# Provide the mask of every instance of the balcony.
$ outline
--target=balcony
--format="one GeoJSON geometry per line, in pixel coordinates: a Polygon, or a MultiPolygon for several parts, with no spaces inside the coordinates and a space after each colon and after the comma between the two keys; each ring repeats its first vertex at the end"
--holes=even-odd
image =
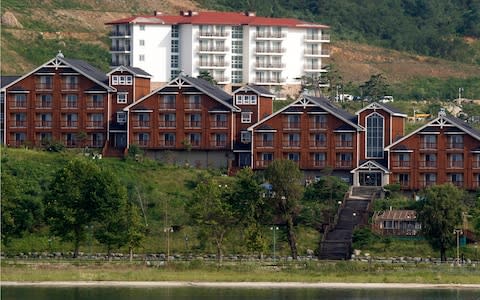
{"type": "Polygon", "coordinates": [[[309,125],[310,130],[314,131],[317,130],[322,130],[327,129],[327,122],[318,122],[312,121],[314,122],[310,122],[309,125]]]}
{"type": "Polygon", "coordinates": [[[131,31],[129,30],[112,30],[110,33],[110,38],[127,38],[131,36],[131,31]]]}
{"type": "Polygon", "coordinates": [[[400,160],[393,160],[392,163],[392,167],[397,168],[409,168],[411,167],[411,163],[410,161],[400,160]]]}
{"type": "Polygon", "coordinates": [[[26,109],[27,107],[27,101],[25,100],[20,100],[22,101],[16,100],[11,100],[13,101],[9,101],[9,107],[12,109],[26,109]]]}
{"type": "Polygon", "coordinates": [[[278,78],[277,78],[257,77],[255,78],[254,79],[254,83],[257,84],[261,85],[262,84],[275,85],[279,85],[285,82],[285,79],[280,77],[278,78]]]}
{"type": "Polygon", "coordinates": [[[462,143],[448,143],[447,146],[447,150],[462,150],[463,152],[464,148],[464,144],[462,143]]]}
{"type": "Polygon", "coordinates": [[[93,109],[91,110],[98,109],[103,109],[104,103],[103,101],[87,101],[86,106],[87,109],[93,109]]]}
{"type": "Polygon", "coordinates": [[[118,52],[127,53],[131,51],[131,49],[130,45],[115,45],[110,47],[110,52],[118,52]]]}
{"type": "Polygon", "coordinates": [[[104,128],[104,122],[102,121],[93,121],[91,120],[86,122],[88,123],[86,124],[87,128],[104,128]]]}
{"type": "Polygon", "coordinates": [[[78,102],[76,101],[62,101],[61,104],[61,108],[64,109],[78,109],[78,102]]]}
{"type": "Polygon", "coordinates": [[[175,103],[167,103],[161,102],[159,105],[159,109],[162,110],[176,110],[176,106],[175,103]]]}
{"type": "Polygon", "coordinates": [[[309,57],[329,57],[330,55],[330,50],[328,49],[305,49],[304,54],[304,56],[309,57]]]}
{"type": "Polygon", "coordinates": [[[437,148],[437,143],[435,142],[422,142],[420,150],[436,150],[437,148]]]}
{"type": "Polygon", "coordinates": [[[447,166],[449,168],[463,168],[464,166],[464,161],[462,160],[458,161],[448,161],[447,166]]]}
{"type": "Polygon", "coordinates": [[[285,68],[285,64],[281,63],[268,63],[258,62],[255,64],[255,68],[258,69],[269,69],[273,70],[278,69],[283,69],[285,68]]]}
{"type": "Polygon", "coordinates": [[[273,148],[274,144],[273,140],[261,140],[256,142],[256,147],[265,148],[273,148]]]}
{"type": "Polygon", "coordinates": [[[353,146],[353,141],[336,141],[336,144],[335,144],[337,148],[352,148],[353,146]]]}
{"type": "Polygon", "coordinates": [[[419,186],[422,187],[422,188],[431,186],[436,185],[436,181],[432,180],[419,180],[419,186]]]}
{"type": "Polygon", "coordinates": [[[12,128],[26,128],[27,124],[27,121],[25,120],[14,120],[9,122],[9,127],[12,128]]]}
{"type": "Polygon", "coordinates": [[[78,121],[73,121],[65,120],[67,121],[62,121],[61,123],[61,127],[64,128],[78,128],[78,121]]]}
{"type": "Polygon", "coordinates": [[[187,102],[186,104],[185,102],[185,110],[201,110],[201,104],[199,103],[191,103],[187,102]]]}
{"type": "Polygon", "coordinates": [[[215,69],[214,68],[220,69],[224,69],[228,67],[229,65],[229,63],[224,61],[214,62],[210,62],[200,61],[198,67],[201,68],[215,69]]]}
{"type": "Polygon", "coordinates": [[[275,40],[284,39],[286,36],[286,34],[281,32],[257,32],[255,35],[255,39],[260,40],[275,40]]]}
{"type": "Polygon", "coordinates": [[[36,83],[36,85],[35,86],[37,91],[51,91],[53,87],[53,85],[50,81],[50,83],[36,83]]]}
{"type": "Polygon", "coordinates": [[[307,43],[315,43],[326,42],[330,42],[330,35],[328,34],[317,34],[311,35],[312,34],[305,36],[305,37],[304,41],[307,43]]]}
{"type": "Polygon", "coordinates": [[[300,143],[299,139],[298,141],[289,141],[287,140],[283,142],[282,145],[285,148],[298,148],[300,147],[300,143]]]}
{"type": "Polygon", "coordinates": [[[327,70],[323,69],[321,65],[319,64],[309,64],[304,66],[304,71],[307,72],[327,72],[327,70]]]}
{"type": "Polygon", "coordinates": [[[338,168],[352,168],[353,164],[353,161],[349,160],[339,160],[338,162],[337,160],[335,166],[338,168]]]}
{"type": "Polygon", "coordinates": [[[428,161],[423,160],[419,161],[419,167],[422,168],[436,168],[437,166],[437,161],[428,161]]]}
{"type": "Polygon", "coordinates": [[[288,122],[283,122],[283,129],[286,130],[300,130],[301,126],[301,123],[299,122],[290,122],[286,121],[288,122]]]}
{"type": "Polygon", "coordinates": [[[176,121],[160,121],[159,124],[159,128],[176,128],[176,121]]]}
{"type": "Polygon", "coordinates": [[[480,160],[474,160],[472,163],[472,168],[475,168],[476,169],[480,168],[480,160]]]}
{"type": "Polygon", "coordinates": [[[79,89],[79,85],[76,83],[62,83],[62,85],[61,87],[62,91],[77,91],[79,89]]]}
{"type": "Polygon", "coordinates": [[[229,51],[229,48],[224,46],[204,46],[202,45],[197,48],[197,50],[198,52],[203,53],[225,53],[229,51]]]}
{"type": "Polygon", "coordinates": [[[226,76],[217,76],[215,75],[213,76],[215,81],[219,84],[225,84],[229,82],[230,80],[230,78],[226,76]]]}
{"type": "Polygon", "coordinates": [[[227,148],[227,143],[228,142],[224,141],[211,140],[210,142],[210,146],[213,148],[219,149],[223,149],[227,148]]]}
{"type": "Polygon", "coordinates": [[[144,121],[136,120],[132,122],[132,127],[135,128],[149,128],[150,126],[150,121],[144,121]]]}
{"type": "Polygon", "coordinates": [[[458,187],[462,188],[464,185],[464,181],[462,180],[453,180],[448,181],[448,182],[458,187]]]}
{"type": "Polygon", "coordinates": [[[159,142],[160,147],[167,148],[175,148],[176,144],[175,140],[169,140],[161,139],[159,142]]]}
{"type": "Polygon", "coordinates": [[[185,124],[185,128],[201,128],[202,122],[200,121],[186,121],[185,124]]]}
{"type": "Polygon", "coordinates": [[[256,54],[267,55],[282,55],[285,51],[287,49],[279,47],[278,48],[272,47],[274,48],[266,47],[257,47],[255,48],[255,52],[256,54]]]}
{"type": "Polygon", "coordinates": [[[199,38],[206,39],[226,39],[227,35],[228,37],[228,32],[224,31],[199,31],[199,38]]]}
{"type": "Polygon", "coordinates": [[[133,143],[141,147],[151,147],[151,141],[147,139],[148,140],[144,139],[140,139],[136,138],[138,139],[134,139],[133,143]]]}
{"type": "Polygon", "coordinates": [[[40,120],[36,120],[35,123],[35,127],[38,128],[51,128],[52,126],[52,121],[40,120]]]}
{"type": "Polygon", "coordinates": [[[258,168],[266,168],[274,161],[270,160],[256,160],[255,165],[258,168]]]}
{"type": "Polygon", "coordinates": [[[310,148],[325,148],[327,147],[327,143],[326,141],[318,140],[310,140],[309,143],[310,148]]]}
{"type": "Polygon", "coordinates": [[[38,109],[51,109],[52,107],[52,101],[36,101],[35,106],[38,109]]]}
{"type": "Polygon", "coordinates": [[[227,123],[228,125],[227,121],[212,121],[210,124],[211,128],[227,128],[227,123]]]}
{"type": "Polygon", "coordinates": [[[310,159],[309,164],[316,168],[322,168],[326,167],[326,160],[311,160],[310,159]]]}

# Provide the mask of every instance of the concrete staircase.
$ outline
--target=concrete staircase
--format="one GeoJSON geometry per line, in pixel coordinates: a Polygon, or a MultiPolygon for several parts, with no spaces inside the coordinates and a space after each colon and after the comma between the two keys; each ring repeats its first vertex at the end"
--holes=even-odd
{"type": "Polygon", "coordinates": [[[345,198],[337,213],[334,223],[329,225],[325,231],[323,238],[320,244],[320,248],[319,259],[338,260],[346,260],[351,258],[352,246],[352,241],[353,231],[356,226],[368,224],[368,220],[370,212],[370,204],[381,192],[381,187],[351,187],[349,194],[345,198]]]}

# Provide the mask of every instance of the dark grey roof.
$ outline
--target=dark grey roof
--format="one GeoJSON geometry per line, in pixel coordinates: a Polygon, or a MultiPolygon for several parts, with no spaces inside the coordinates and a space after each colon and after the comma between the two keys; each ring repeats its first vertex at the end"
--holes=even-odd
{"type": "Polygon", "coordinates": [[[207,81],[203,79],[185,76],[178,76],[193,85],[203,92],[216,99],[225,102],[231,106],[233,106],[233,100],[232,96],[223,90],[207,81]]]}
{"type": "Polygon", "coordinates": [[[454,117],[450,115],[447,115],[443,117],[448,120],[466,132],[478,139],[480,139],[480,131],[477,129],[471,126],[466,122],[458,118],[454,117]]]}
{"type": "Polygon", "coordinates": [[[0,79],[1,83],[0,83],[2,88],[11,83],[21,77],[19,76],[0,76],[0,79]]]}
{"type": "Polygon", "coordinates": [[[104,72],[94,67],[88,63],[82,60],[75,59],[61,58],[63,60],[67,63],[71,65],[86,75],[100,82],[104,83],[108,83],[108,78],[104,72]]]}
{"type": "Polygon", "coordinates": [[[261,125],[261,126],[256,129],[258,130],[274,130],[274,128],[266,124],[265,124],[261,125]]]}
{"type": "Polygon", "coordinates": [[[153,76],[142,69],[137,67],[127,66],[123,66],[131,72],[136,75],[152,77],[150,76],[153,76]]]}
{"type": "Polygon", "coordinates": [[[356,125],[355,126],[359,127],[357,124],[357,116],[354,115],[336,106],[326,99],[326,98],[322,97],[304,96],[308,99],[316,103],[321,107],[328,111],[328,110],[344,119],[347,120],[352,123],[356,125]]]}
{"type": "Polygon", "coordinates": [[[409,150],[411,149],[406,146],[407,145],[402,144],[400,144],[394,147],[396,148],[393,149],[398,150],[409,150]]]}
{"type": "Polygon", "coordinates": [[[268,95],[273,97],[276,96],[272,93],[266,88],[262,86],[260,86],[253,84],[248,84],[247,86],[253,90],[258,94],[263,94],[268,95]]]}
{"type": "Polygon", "coordinates": [[[87,91],[91,91],[89,92],[98,91],[105,91],[105,87],[103,87],[99,85],[96,85],[87,89],[84,90],[87,91]]]}
{"type": "Polygon", "coordinates": [[[343,124],[333,130],[337,131],[352,130],[356,130],[356,128],[348,124],[344,124],[346,123],[343,124]]]}

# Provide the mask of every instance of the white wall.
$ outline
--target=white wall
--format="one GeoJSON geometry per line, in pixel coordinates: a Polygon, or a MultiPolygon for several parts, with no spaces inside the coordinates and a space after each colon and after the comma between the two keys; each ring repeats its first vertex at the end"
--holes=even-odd
{"type": "Polygon", "coordinates": [[[198,61],[194,61],[195,50],[198,45],[198,35],[199,27],[188,24],[184,24],[179,26],[179,35],[180,39],[179,43],[180,51],[180,69],[188,75],[194,77],[198,77],[198,72],[197,67],[198,61]]]}
{"type": "Polygon", "coordinates": [[[171,25],[146,25],[144,31],[140,31],[140,25],[134,23],[132,31],[132,53],[131,62],[132,66],[140,68],[144,70],[152,75],[151,82],[168,82],[170,79],[171,44],[171,25]],[[144,55],[145,58],[144,62],[139,60],[140,55],[144,55]],[[140,39],[145,41],[145,46],[140,46],[140,39]]]}
{"type": "Polygon", "coordinates": [[[282,59],[282,61],[285,65],[283,75],[287,83],[300,83],[300,80],[294,78],[299,78],[303,75],[304,65],[304,45],[305,47],[304,39],[306,31],[305,29],[291,28],[282,28],[282,32],[285,31],[286,33],[286,37],[282,43],[282,47],[286,49],[285,54],[282,59]]]}

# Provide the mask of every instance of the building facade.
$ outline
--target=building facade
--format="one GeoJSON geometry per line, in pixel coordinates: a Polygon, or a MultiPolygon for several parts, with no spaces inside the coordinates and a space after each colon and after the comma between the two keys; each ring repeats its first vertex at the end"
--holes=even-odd
{"type": "Polygon", "coordinates": [[[142,68],[152,75],[152,81],[165,83],[176,77],[181,71],[195,78],[203,71],[209,72],[218,84],[239,86],[245,83],[279,88],[286,85],[299,85],[301,76],[320,78],[326,71],[323,59],[329,58],[329,47],[330,37],[328,33],[329,27],[324,25],[306,22],[295,19],[257,17],[254,13],[212,12],[181,11],[179,15],[166,15],[157,12],[149,16],[140,16],[117,20],[107,23],[113,28],[110,34],[111,44],[111,66],[127,65],[142,68]]]}
{"type": "Polygon", "coordinates": [[[397,183],[405,190],[415,191],[434,184],[450,183],[468,190],[478,189],[480,182],[480,132],[461,120],[440,111],[437,117],[408,135],[404,134],[406,115],[388,104],[372,103],[353,114],[346,112],[324,98],[304,94],[290,104],[275,112],[273,108],[274,96],[265,87],[252,84],[244,85],[231,94],[203,79],[180,75],[162,87],[150,92],[150,75],[140,68],[119,66],[106,74],[83,62],[58,55],[29,73],[19,77],[2,77],[1,98],[1,135],[3,145],[10,147],[43,147],[53,142],[72,148],[92,148],[106,156],[123,156],[131,147],[138,147],[148,156],[169,163],[194,166],[223,168],[231,173],[241,168],[250,167],[255,170],[264,170],[273,160],[286,159],[294,161],[305,174],[305,179],[312,180],[326,174],[332,174],[355,186],[380,186],[397,183]]]}

